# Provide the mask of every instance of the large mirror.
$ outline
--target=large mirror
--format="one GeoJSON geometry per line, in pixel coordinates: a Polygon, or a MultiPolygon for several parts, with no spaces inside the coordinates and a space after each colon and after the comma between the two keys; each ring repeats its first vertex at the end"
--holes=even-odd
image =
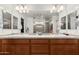
{"type": "Polygon", "coordinates": [[[3,12],[3,29],[11,29],[11,14],[7,12],[3,12]]]}

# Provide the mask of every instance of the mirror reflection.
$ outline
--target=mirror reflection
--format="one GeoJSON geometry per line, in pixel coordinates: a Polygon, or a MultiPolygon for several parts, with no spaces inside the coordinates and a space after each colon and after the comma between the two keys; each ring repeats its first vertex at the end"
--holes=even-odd
{"type": "Polygon", "coordinates": [[[63,5],[59,4],[52,4],[54,5],[50,4],[26,4],[28,5],[24,4],[20,5],[15,4],[14,6],[13,4],[7,5],[6,3],[6,7],[3,3],[3,5],[0,5],[0,6],[4,8],[2,9],[0,9],[0,21],[1,19],[0,24],[0,29],[2,29],[6,31],[6,29],[10,29],[7,31],[14,32],[19,33],[34,34],[61,34],[61,32],[65,32],[66,33],[72,31],[72,32],[74,31],[78,31],[79,27],[79,5],[71,4],[61,4],[63,5]],[[19,8],[22,7],[22,9],[19,8]],[[24,8],[27,7],[26,9],[24,8]],[[12,9],[9,9],[10,8],[12,9]],[[7,12],[4,12],[5,11],[7,12]],[[12,28],[12,31],[11,30],[12,28]]]}
{"type": "Polygon", "coordinates": [[[61,20],[61,29],[66,29],[66,16],[64,17],[62,17],[61,20]]]}
{"type": "Polygon", "coordinates": [[[13,17],[13,29],[18,29],[18,18],[14,16],[13,17]]]}
{"type": "Polygon", "coordinates": [[[3,12],[3,29],[11,29],[11,14],[7,12],[3,12]]]}

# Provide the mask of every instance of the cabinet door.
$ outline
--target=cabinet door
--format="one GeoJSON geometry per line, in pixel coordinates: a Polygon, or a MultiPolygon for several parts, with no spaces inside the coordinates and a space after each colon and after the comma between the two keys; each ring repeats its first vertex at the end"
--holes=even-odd
{"type": "Polygon", "coordinates": [[[56,39],[55,40],[51,40],[50,43],[50,50],[51,54],[66,55],[71,55],[79,53],[78,52],[77,48],[78,48],[77,44],[77,40],[73,39],[63,39],[65,40],[61,39],[57,39],[59,40],[56,39]]]}
{"type": "Polygon", "coordinates": [[[33,39],[35,40],[31,40],[31,54],[36,54],[34,55],[40,54],[38,55],[43,54],[41,55],[45,54],[49,54],[49,49],[48,44],[49,46],[48,40],[38,39],[33,39]]]}
{"type": "Polygon", "coordinates": [[[9,54],[8,49],[7,51],[8,45],[8,41],[5,39],[0,39],[0,53],[1,55],[5,55],[9,54]]]}
{"type": "Polygon", "coordinates": [[[29,40],[25,39],[18,39],[20,40],[16,40],[16,50],[15,54],[25,55],[23,54],[27,55],[31,53],[30,52],[29,46],[30,48],[29,40]]]}
{"type": "Polygon", "coordinates": [[[10,39],[8,40],[7,41],[7,45],[6,43],[7,48],[6,51],[11,55],[17,54],[16,53],[16,40],[14,39],[10,39]]]}
{"type": "Polygon", "coordinates": [[[29,54],[29,40],[19,39],[20,38],[16,39],[11,39],[7,40],[7,47],[6,51],[11,55],[20,55],[29,54]]]}

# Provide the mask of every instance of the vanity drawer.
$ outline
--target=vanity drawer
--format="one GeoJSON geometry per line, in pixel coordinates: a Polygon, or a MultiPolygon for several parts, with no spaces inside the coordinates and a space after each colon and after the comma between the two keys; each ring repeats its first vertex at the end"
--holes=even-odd
{"type": "Polygon", "coordinates": [[[48,56],[49,52],[49,44],[48,40],[44,40],[40,39],[41,40],[31,40],[31,54],[38,55],[42,55],[40,54],[44,55],[47,54],[48,56]]]}
{"type": "Polygon", "coordinates": [[[64,38],[66,39],[59,38],[58,39],[54,39],[50,40],[50,44],[57,45],[73,45],[78,43],[78,40],[74,39],[68,39],[64,38]]]}
{"type": "Polygon", "coordinates": [[[16,45],[16,50],[15,54],[18,55],[29,55],[30,53],[29,45],[24,45],[26,44],[22,45],[16,45]]]}
{"type": "Polygon", "coordinates": [[[31,45],[31,54],[38,55],[42,55],[40,54],[46,55],[47,54],[48,55],[49,54],[49,50],[48,45],[31,45]]]}
{"type": "Polygon", "coordinates": [[[32,41],[31,39],[31,44],[35,45],[33,44],[37,45],[36,44],[40,45],[38,44],[42,45],[40,44],[45,44],[46,45],[47,44],[48,46],[48,41],[50,40],[38,39],[33,39],[32,41]]]}
{"type": "Polygon", "coordinates": [[[53,55],[73,55],[78,54],[77,46],[75,45],[51,45],[50,48],[50,54],[53,55]]]}

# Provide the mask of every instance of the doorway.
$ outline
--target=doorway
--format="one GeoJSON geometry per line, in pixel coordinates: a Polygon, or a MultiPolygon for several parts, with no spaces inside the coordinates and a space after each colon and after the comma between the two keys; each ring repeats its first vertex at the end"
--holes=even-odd
{"type": "Polygon", "coordinates": [[[22,28],[21,29],[21,33],[24,33],[24,20],[25,19],[21,18],[21,24],[22,28]]]}

